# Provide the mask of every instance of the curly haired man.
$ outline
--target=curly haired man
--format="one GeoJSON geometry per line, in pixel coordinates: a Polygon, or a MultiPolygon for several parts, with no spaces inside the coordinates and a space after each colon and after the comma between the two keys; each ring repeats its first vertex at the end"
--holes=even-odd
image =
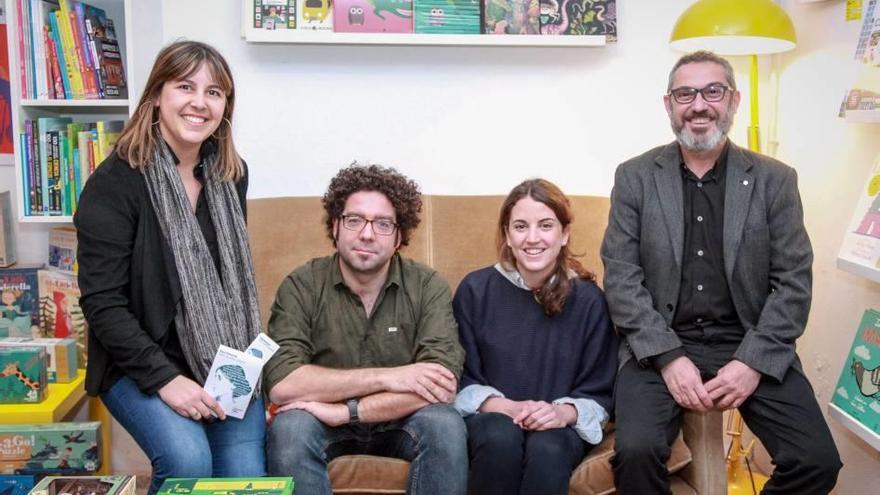
{"type": "Polygon", "coordinates": [[[419,222],[421,203],[418,185],[390,167],[351,165],[334,176],[323,199],[327,232],[337,251],[331,256],[314,259],[292,272],[282,283],[273,304],[268,333],[281,347],[265,368],[265,380],[270,400],[280,408],[267,437],[268,469],[272,475],[293,476],[298,493],[331,494],[326,463],[343,454],[371,454],[402,458],[411,462],[407,492],[413,494],[457,494],[466,491],[467,459],[464,422],[449,403],[454,399],[463,362],[463,351],[458,341],[448,285],[434,270],[401,256],[396,250],[407,243],[419,222]]]}

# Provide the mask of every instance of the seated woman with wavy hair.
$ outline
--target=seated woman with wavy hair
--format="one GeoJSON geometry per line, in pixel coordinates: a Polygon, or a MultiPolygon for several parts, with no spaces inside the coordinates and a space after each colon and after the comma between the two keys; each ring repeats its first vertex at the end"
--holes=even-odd
{"type": "Polygon", "coordinates": [[[465,276],[454,297],[454,311],[466,357],[456,408],[466,417],[470,463],[469,494],[567,494],[571,473],[592,447],[602,440],[602,427],[608,421],[617,362],[617,338],[610,322],[603,294],[595,282],[595,276],[575,259],[569,248],[572,217],[569,199],[553,184],[540,178],[521,183],[512,190],[501,207],[497,237],[499,263],[465,276]]]}

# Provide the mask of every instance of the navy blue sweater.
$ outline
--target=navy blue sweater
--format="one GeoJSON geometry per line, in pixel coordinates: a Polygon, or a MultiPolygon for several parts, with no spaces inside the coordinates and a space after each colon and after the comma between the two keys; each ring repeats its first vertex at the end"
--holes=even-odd
{"type": "Polygon", "coordinates": [[[577,279],[561,313],[548,317],[531,292],[516,286],[492,266],[471,273],[464,278],[454,296],[454,314],[458,323],[461,343],[466,353],[465,364],[460,384],[461,388],[475,384],[492,386],[511,400],[541,400],[549,402],[564,397],[592,399],[610,412],[614,379],[616,374],[618,341],[609,317],[603,293],[593,282],[577,279]]]}

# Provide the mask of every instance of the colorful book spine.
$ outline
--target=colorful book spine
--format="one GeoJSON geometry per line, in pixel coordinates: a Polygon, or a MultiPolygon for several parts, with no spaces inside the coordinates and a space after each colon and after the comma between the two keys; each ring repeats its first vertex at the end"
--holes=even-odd
{"type": "Polygon", "coordinates": [[[51,83],[49,90],[49,98],[65,99],[63,78],[58,58],[57,46],[55,42],[54,34],[47,29],[47,34],[46,38],[51,77],[51,83]]]}
{"type": "Polygon", "coordinates": [[[57,131],[57,152],[56,159],[59,169],[59,181],[58,185],[61,211],[62,215],[72,215],[71,199],[69,192],[69,180],[70,168],[66,153],[67,147],[67,129],[57,131]]]}
{"type": "Polygon", "coordinates": [[[97,129],[90,129],[91,135],[89,150],[91,166],[92,166],[91,171],[93,172],[100,165],[101,161],[99,158],[98,139],[97,129]]]}
{"type": "Polygon", "coordinates": [[[65,60],[68,70],[68,76],[71,82],[73,95],[73,99],[80,99],[84,98],[85,92],[81,69],[76,53],[73,36],[70,29],[69,17],[60,10],[53,12],[59,27],[65,60]]]}
{"type": "Polygon", "coordinates": [[[78,149],[80,172],[80,183],[77,190],[81,192],[83,184],[94,168],[90,161],[89,154],[91,135],[91,131],[80,131],[78,134],[78,149]]]}
{"type": "Polygon", "coordinates": [[[103,85],[100,73],[100,66],[95,51],[95,47],[86,24],[85,5],[81,2],[75,2],[75,10],[80,26],[81,33],[83,41],[83,48],[87,53],[94,80],[98,93],[98,98],[104,98],[104,94],[103,85]]]}
{"type": "Polygon", "coordinates": [[[60,29],[55,16],[50,16],[49,20],[50,24],[50,31],[53,35],[54,39],[54,45],[56,49],[56,54],[59,65],[59,69],[61,73],[64,99],[73,99],[72,85],[70,78],[70,71],[64,55],[62,42],[61,39],[60,29]]]}
{"type": "Polygon", "coordinates": [[[80,171],[79,169],[76,150],[78,143],[78,133],[81,127],[79,124],[73,123],[67,125],[67,132],[65,138],[65,148],[64,155],[68,165],[68,183],[66,191],[69,199],[69,211],[68,215],[72,214],[77,209],[79,191],[78,187],[80,171]]]}
{"type": "Polygon", "coordinates": [[[57,130],[48,132],[49,140],[51,143],[50,154],[52,162],[52,214],[62,214],[61,181],[62,178],[59,155],[59,135],[57,130]]]}
{"type": "Polygon", "coordinates": [[[26,143],[27,137],[26,133],[19,133],[19,144],[21,152],[22,182],[22,192],[25,216],[31,213],[31,204],[33,196],[31,187],[32,177],[28,166],[27,151],[27,147],[26,143]]]}
{"type": "Polygon", "coordinates": [[[45,45],[42,40],[42,27],[45,23],[46,16],[52,14],[47,12],[50,5],[41,0],[35,0],[31,3],[32,17],[32,55],[34,60],[36,96],[37,99],[48,99],[48,91],[46,71],[47,66],[45,45]]]}
{"type": "Polygon", "coordinates": [[[99,120],[95,122],[96,126],[97,133],[98,161],[99,163],[106,159],[108,152],[107,138],[105,126],[105,122],[103,120],[99,120]]]}
{"type": "Polygon", "coordinates": [[[93,79],[94,74],[87,57],[87,50],[84,50],[84,46],[82,42],[81,35],[75,12],[71,11],[68,15],[69,28],[71,33],[74,49],[79,67],[84,89],[84,97],[88,99],[93,99],[98,98],[98,91],[93,79]]]}
{"type": "Polygon", "coordinates": [[[23,3],[27,0],[16,0],[16,16],[17,36],[19,55],[19,62],[20,98],[25,99],[29,98],[27,92],[28,88],[26,62],[27,61],[25,43],[25,25],[23,22],[23,3]]]}
{"type": "Polygon", "coordinates": [[[42,213],[41,191],[41,178],[35,165],[38,161],[35,151],[34,140],[35,139],[33,121],[25,120],[25,131],[29,174],[31,178],[30,185],[32,193],[31,202],[31,208],[30,213],[34,215],[38,215],[42,213]]]}
{"type": "Polygon", "coordinates": [[[40,153],[40,145],[38,123],[35,119],[31,123],[31,141],[30,145],[32,153],[32,164],[35,174],[36,193],[39,207],[39,213],[44,215],[48,210],[48,201],[47,194],[44,194],[43,183],[45,175],[45,170],[41,165],[42,161],[40,153]]]}
{"type": "Polygon", "coordinates": [[[46,97],[50,99],[54,99],[54,79],[51,68],[52,68],[51,54],[49,48],[49,29],[47,25],[42,25],[42,42],[45,55],[45,82],[47,94],[46,97]]]}

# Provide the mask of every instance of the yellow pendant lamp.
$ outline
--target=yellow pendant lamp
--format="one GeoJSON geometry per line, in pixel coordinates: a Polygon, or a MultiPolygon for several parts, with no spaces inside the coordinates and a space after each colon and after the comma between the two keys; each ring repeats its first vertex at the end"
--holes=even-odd
{"type": "Polygon", "coordinates": [[[673,49],[686,52],[701,50],[709,50],[721,55],[749,55],[751,59],[750,90],[751,112],[751,124],[749,128],[749,148],[760,153],[758,117],[758,90],[757,55],[777,53],[793,49],[796,45],[796,34],[792,21],[781,7],[770,0],[699,0],[689,7],[677,20],[670,37],[670,44],[673,49]]]}

